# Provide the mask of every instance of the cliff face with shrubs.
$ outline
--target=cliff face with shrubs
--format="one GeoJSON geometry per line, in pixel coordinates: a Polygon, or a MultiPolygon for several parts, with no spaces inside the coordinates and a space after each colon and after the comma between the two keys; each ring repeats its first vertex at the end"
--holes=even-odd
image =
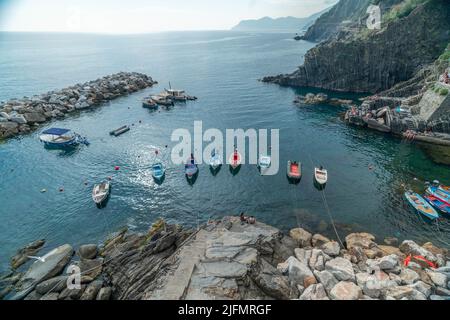
{"type": "Polygon", "coordinates": [[[406,0],[402,1],[376,1],[384,10],[381,30],[369,30],[365,25],[366,11],[370,1],[358,1],[358,5],[348,1],[342,1],[326,14],[321,17],[305,36],[306,39],[317,39],[322,27],[327,26],[323,37],[331,37],[306,53],[304,65],[292,74],[264,78],[263,81],[292,86],[307,86],[339,91],[366,92],[374,93],[389,89],[398,83],[411,79],[425,66],[432,64],[442,54],[450,40],[450,6],[447,0],[406,0]],[[358,24],[353,24],[348,28],[334,24],[333,19],[349,18],[349,11],[357,15],[358,19],[352,14],[350,18],[365,22],[358,24]],[[329,28],[334,27],[337,34],[333,36],[329,35],[329,28]],[[350,10],[352,4],[355,11],[350,10]]]}

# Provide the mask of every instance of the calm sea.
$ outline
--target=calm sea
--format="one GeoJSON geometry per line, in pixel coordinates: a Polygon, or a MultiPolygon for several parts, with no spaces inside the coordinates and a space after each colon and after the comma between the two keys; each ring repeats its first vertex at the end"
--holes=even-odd
{"type": "Polygon", "coordinates": [[[205,222],[209,218],[245,212],[285,230],[300,226],[334,236],[321,193],[313,187],[313,164],[323,164],[329,170],[329,182],[325,190],[325,198],[342,238],[351,231],[366,231],[374,233],[380,241],[386,236],[427,241],[443,246],[450,242],[450,223],[446,218],[433,225],[406,208],[402,199],[403,184],[423,191],[423,182],[436,179],[450,185],[450,175],[448,167],[434,163],[419,147],[384,135],[346,126],[338,118],[343,109],[325,105],[296,107],[292,102],[296,94],[310,92],[260,83],[258,79],[264,76],[293,71],[302,62],[304,53],[315,44],[291,40],[291,34],[255,34],[224,32],[183,32],[130,36],[47,34],[16,34],[0,33],[0,100],[42,93],[121,71],[135,71],[147,73],[161,84],[154,87],[114,101],[100,108],[45,125],[70,128],[88,137],[92,145],[70,152],[44,150],[35,133],[0,144],[0,271],[7,268],[9,259],[18,248],[37,238],[47,238],[47,249],[65,243],[78,244],[101,241],[107,234],[125,225],[135,230],[145,230],[159,216],[171,222],[192,226],[205,222]],[[235,177],[225,167],[213,178],[206,165],[201,165],[199,177],[193,187],[187,184],[182,167],[167,162],[167,178],[161,186],[152,181],[150,166],[155,160],[153,149],[175,144],[170,141],[171,132],[179,127],[192,130],[195,120],[202,120],[204,128],[280,129],[281,172],[275,176],[261,177],[255,166],[244,166],[235,177]],[[151,112],[141,107],[140,99],[169,86],[169,80],[174,87],[186,89],[188,93],[198,96],[200,100],[157,112],[151,112]],[[108,177],[113,176],[113,192],[107,207],[101,211],[91,201],[92,185],[108,177]],[[304,177],[299,185],[290,185],[286,179],[285,164],[289,159],[297,159],[304,164],[304,177]],[[134,125],[130,132],[118,138],[109,137],[108,131],[126,124],[134,125]],[[120,171],[114,172],[114,166],[120,166],[120,171]]]}

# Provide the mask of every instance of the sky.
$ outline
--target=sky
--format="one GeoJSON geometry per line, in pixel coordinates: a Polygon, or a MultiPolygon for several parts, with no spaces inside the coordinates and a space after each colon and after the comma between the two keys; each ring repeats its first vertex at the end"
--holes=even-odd
{"type": "Polygon", "coordinates": [[[120,34],[191,30],[226,30],[246,19],[255,19],[267,16],[274,18],[288,16],[305,17],[320,11],[334,4],[338,0],[125,0],[34,0],[0,0],[0,31],[32,31],[105,33],[120,34]]]}

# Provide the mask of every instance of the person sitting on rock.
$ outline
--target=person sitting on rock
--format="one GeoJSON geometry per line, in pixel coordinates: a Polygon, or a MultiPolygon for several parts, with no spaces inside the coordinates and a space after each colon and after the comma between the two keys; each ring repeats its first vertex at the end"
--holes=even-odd
{"type": "Polygon", "coordinates": [[[247,220],[247,223],[250,224],[255,224],[256,222],[256,218],[254,216],[250,216],[247,220]]]}
{"type": "Polygon", "coordinates": [[[248,223],[248,218],[246,217],[245,216],[243,211],[240,215],[240,218],[241,224],[248,223]]]}

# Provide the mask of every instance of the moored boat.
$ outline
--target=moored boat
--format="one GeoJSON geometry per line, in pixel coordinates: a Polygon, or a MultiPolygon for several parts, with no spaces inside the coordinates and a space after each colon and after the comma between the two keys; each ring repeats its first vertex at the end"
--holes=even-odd
{"type": "Polygon", "coordinates": [[[428,195],[423,197],[436,209],[440,212],[447,214],[450,214],[450,206],[434,196],[428,195]]]}
{"type": "Polygon", "coordinates": [[[152,175],[155,180],[160,181],[164,178],[165,174],[165,168],[163,164],[161,163],[155,163],[152,167],[152,175]]]}
{"type": "Polygon", "coordinates": [[[77,134],[73,133],[70,129],[56,128],[51,128],[42,132],[39,138],[41,142],[43,142],[46,147],[59,148],[63,148],[72,147],[84,142],[86,145],[88,141],[77,134]]]}
{"type": "Polygon", "coordinates": [[[209,164],[212,170],[216,170],[220,168],[222,165],[222,158],[220,154],[215,150],[217,149],[213,149],[211,153],[211,156],[209,164]]]}
{"type": "Polygon", "coordinates": [[[123,126],[117,129],[110,132],[110,135],[112,135],[116,137],[117,137],[129,131],[130,131],[130,127],[128,125],[124,125],[126,126],[123,126]]]}
{"type": "Polygon", "coordinates": [[[195,162],[194,156],[192,154],[190,158],[189,157],[186,164],[185,165],[185,173],[188,180],[194,180],[198,172],[198,166],[195,162]]]}
{"type": "Polygon", "coordinates": [[[173,101],[179,101],[184,102],[188,100],[184,90],[165,89],[165,91],[168,95],[173,101]]]}
{"type": "Polygon", "coordinates": [[[271,164],[271,157],[267,155],[260,155],[258,162],[258,166],[261,174],[264,174],[266,170],[267,170],[270,168],[271,164]]]}
{"type": "Polygon", "coordinates": [[[156,109],[158,108],[158,104],[151,98],[144,98],[143,102],[141,103],[143,103],[143,107],[149,109],[156,109]]]}
{"type": "Polygon", "coordinates": [[[431,186],[427,188],[426,193],[438,199],[444,203],[448,205],[450,205],[450,193],[449,193],[437,186],[431,186]]]}
{"type": "Polygon", "coordinates": [[[294,161],[289,160],[287,164],[287,175],[289,179],[295,182],[299,182],[301,180],[302,174],[302,165],[300,162],[294,161]]]}
{"type": "Polygon", "coordinates": [[[161,93],[161,94],[153,96],[151,96],[151,98],[156,104],[164,106],[172,106],[174,105],[174,101],[171,99],[169,95],[165,93],[161,93]]]}
{"type": "Polygon", "coordinates": [[[110,194],[111,186],[109,182],[104,182],[102,183],[94,186],[92,193],[92,198],[96,205],[100,207],[104,205],[110,194]]]}
{"type": "Polygon", "coordinates": [[[230,155],[229,161],[230,167],[234,170],[235,170],[241,166],[242,162],[242,157],[240,153],[238,152],[236,148],[235,148],[234,152],[230,155]]]}
{"type": "Polygon", "coordinates": [[[328,180],[328,174],[326,168],[325,170],[322,166],[319,168],[315,168],[314,173],[314,178],[316,183],[320,186],[325,186],[328,180]]]}
{"type": "Polygon", "coordinates": [[[405,197],[408,202],[415,211],[420,214],[432,220],[438,219],[439,215],[433,207],[422,197],[418,194],[412,191],[408,191],[406,192],[405,193],[405,197]]]}

